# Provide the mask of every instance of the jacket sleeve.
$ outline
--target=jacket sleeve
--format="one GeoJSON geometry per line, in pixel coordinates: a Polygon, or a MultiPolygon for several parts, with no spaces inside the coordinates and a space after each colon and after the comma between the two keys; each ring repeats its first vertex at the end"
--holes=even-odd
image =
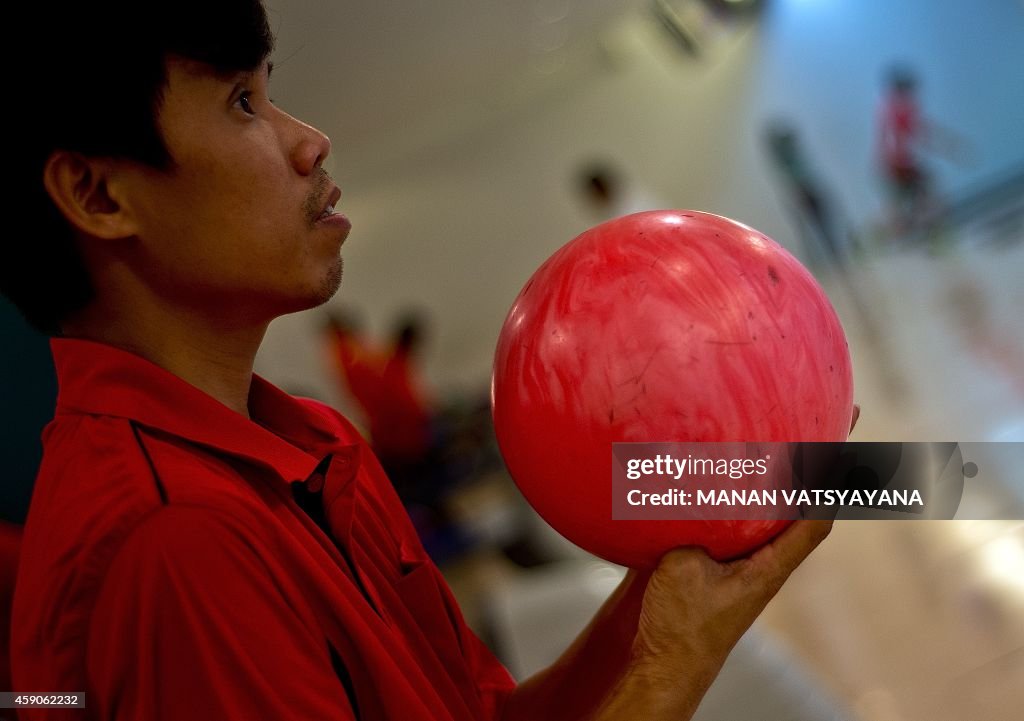
{"type": "Polygon", "coordinates": [[[135,528],[117,552],[103,582],[89,629],[87,702],[95,717],[107,721],[172,721],[214,718],[229,721],[312,719],[351,721],[355,718],[343,686],[334,672],[327,642],[282,595],[262,559],[267,551],[260,538],[223,512],[203,507],[170,505],[152,513],[135,528]]]}

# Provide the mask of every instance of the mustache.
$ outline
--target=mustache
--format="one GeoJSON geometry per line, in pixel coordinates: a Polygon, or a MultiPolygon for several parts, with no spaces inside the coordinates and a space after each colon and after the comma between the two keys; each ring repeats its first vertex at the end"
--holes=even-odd
{"type": "Polygon", "coordinates": [[[311,223],[316,221],[323,209],[327,194],[333,182],[329,174],[321,167],[317,167],[314,174],[313,182],[313,186],[303,205],[303,208],[307,217],[311,223]]]}

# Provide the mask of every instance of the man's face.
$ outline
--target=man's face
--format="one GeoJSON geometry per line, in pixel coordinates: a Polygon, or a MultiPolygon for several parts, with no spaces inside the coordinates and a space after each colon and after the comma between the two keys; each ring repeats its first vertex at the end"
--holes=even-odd
{"type": "Polygon", "coordinates": [[[133,168],[132,203],[140,229],[132,252],[143,281],[166,301],[231,321],[263,321],[325,302],[337,291],[343,268],[339,250],[351,227],[343,214],[323,214],[341,195],[320,165],[331,150],[327,137],[272,105],[268,95],[269,67],[265,64],[256,71],[223,79],[192,60],[168,60],[168,82],[157,122],[175,166],[170,172],[144,167],[133,168]]]}

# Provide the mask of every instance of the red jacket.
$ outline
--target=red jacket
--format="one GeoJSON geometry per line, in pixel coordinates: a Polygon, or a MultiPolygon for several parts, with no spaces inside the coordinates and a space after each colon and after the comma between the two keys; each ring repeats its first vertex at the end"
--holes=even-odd
{"type": "MultiPolygon", "coordinates": [[[[466,625],[445,583],[423,549],[373,454],[347,421],[322,404],[294,399],[255,376],[250,396],[251,422],[165,370],[129,353],[88,341],[54,340],[53,347],[60,386],[56,416],[44,433],[44,457],[26,525],[13,611],[13,678],[16,691],[85,691],[88,718],[157,721],[164,719],[345,719],[418,721],[494,719],[515,683],[466,625]],[[319,523],[296,504],[295,483],[322,513],[319,523]]],[[[24,719],[84,718],[81,711],[39,710],[21,713],[24,719]]]]}

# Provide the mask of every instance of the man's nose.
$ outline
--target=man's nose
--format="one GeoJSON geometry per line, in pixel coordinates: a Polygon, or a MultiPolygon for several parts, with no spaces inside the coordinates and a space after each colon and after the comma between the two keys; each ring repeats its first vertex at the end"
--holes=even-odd
{"type": "Polygon", "coordinates": [[[310,175],[317,168],[321,166],[331,152],[331,141],[326,135],[317,129],[296,119],[292,118],[297,127],[298,138],[294,143],[292,151],[292,164],[301,175],[310,175]]]}

